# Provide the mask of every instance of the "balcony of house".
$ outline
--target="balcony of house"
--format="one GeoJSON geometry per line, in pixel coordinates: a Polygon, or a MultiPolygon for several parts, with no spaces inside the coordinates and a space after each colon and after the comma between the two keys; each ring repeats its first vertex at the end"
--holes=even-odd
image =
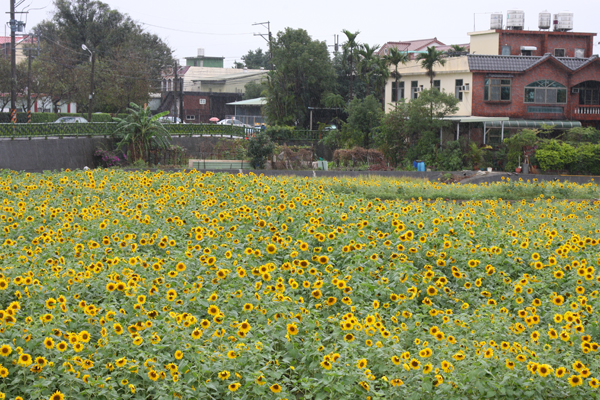
{"type": "Polygon", "coordinates": [[[600,82],[596,81],[585,81],[571,88],[571,95],[573,100],[572,113],[574,119],[586,121],[587,120],[600,120],[600,82]]]}

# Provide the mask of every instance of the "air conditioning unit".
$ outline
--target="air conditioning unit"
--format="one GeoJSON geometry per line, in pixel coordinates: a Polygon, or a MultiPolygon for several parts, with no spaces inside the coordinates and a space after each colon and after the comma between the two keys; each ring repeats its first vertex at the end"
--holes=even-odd
{"type": "Polygon", "coordinates": [[[579,92],[579,88],[572,88],[571,91],[572,94],[578,94],[579,92]]]}
{"type": "Polygon", "coordinates": [[[468,84],[464,84],[466,85],[461,86],[460,91],[465,92],[469,92],[470,90],[470,85],[468,84]]]}
{"type": "Polygon", "coordinates": [[[418,87],[416,87],[415,90],[415,92],[418,92],[416,93],[424,91],[424,87],[422,86],[418,87]]]}

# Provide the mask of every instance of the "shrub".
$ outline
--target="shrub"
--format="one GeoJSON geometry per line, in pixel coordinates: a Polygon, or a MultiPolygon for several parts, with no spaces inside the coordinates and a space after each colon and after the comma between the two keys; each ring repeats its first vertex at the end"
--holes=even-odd
{"type": "Polygon", "coordinates": [[[382,152],[378,150],[365,149],[361,147],[355,147],[351,149],[339,149],[334,152],[333,161],[340,166],[353,166],[357,164],[384,164],[384,156],[382,152]]]}
{"type": "Polygon", "coordinates": [[[506,149],[506,158],[505,170],[510,171],[515,169],[519,164],[519,157],[521,158],[521,162],[523,162],[523,152],[525,148],[534,146],[539,138],[537,138],[538,130],[524,129],[511,137],[505,139],[503,144],[506,149]]]}
{"type": "Polygon", "coordinates": [[[463,167],[463,162],[462,160],[463,154],[460,143],[459,141],[451,141],[446,144],[444,149],[438,152],[435,164],[437,169],[437,170],[448,171],[460,171],[463,167]]]}
{"type": "Polygon", "coordinates": [[[555,140],[550,140],[550,141],[540,146],[536,152],[536,158],[542,170],[561,170],[566,169],[577,160],[577,150],[572,146],[566,143],[561,143],[555,140]]]}
{"type": "Polygon", "coordinates": [[[253,168],[258,169],[263,169],[269,156],[271,156],[275,148],[275,144],[271,140],[268,134],[264,132],[256,132],[249,140],[247,153],[250,158],[253,168]]]}

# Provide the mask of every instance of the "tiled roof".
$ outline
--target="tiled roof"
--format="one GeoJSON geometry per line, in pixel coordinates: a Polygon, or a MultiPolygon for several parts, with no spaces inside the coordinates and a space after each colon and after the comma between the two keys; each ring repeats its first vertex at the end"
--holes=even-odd
{"type": "Polygon", "coordinates": [[[482,55],[473,54],[468,55],[469,69],[472,71],[476,70],[479,71],[517,72],[522,72],[552,57],[569,69],[574,70],[593,60],[584,58],[557,58],[550,54],[542,56],[514,56],[492,55],[482,55]]]}
{"type": "Polygon", "coordinates": [[[413,51],[424,50],[427,46],[431,47],[432,46],[437,48],[442,46],[445,47],[450,47],[444,44],[436,38],[430,39],[424,39],[408,41],[388,42],[382,46],[378,52],[379,56],[383,54],[384,48],[396,47],[399,51],[413,51]]]}

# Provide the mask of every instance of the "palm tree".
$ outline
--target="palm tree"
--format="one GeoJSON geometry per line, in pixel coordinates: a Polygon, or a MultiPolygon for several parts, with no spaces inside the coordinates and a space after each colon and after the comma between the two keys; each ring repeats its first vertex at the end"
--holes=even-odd
{"type": "Polygon", "coordinates": [[[358,31],[353,33],[345,29],[341,31],[346,35],[347,41],[343,44],[344,56],[345,59],[348,60],[350,68],[350,88],[349,93],[350,101],[353,97],[353,75],[354,77],[353,65],[354,57],[359,44],[356,40],[356,38],[360,32],[358,31]]]}
{"type": "Polygon", "coordinates": [[[131,163],[140,159],[146,160],[145,158],[153,147],[166,149],[170,144],[171,135],[159,118],[166,116],[170,112],[166,111],[152,116],[150,108],[146,106],[142,107],[134,103],[130,103],[130,107],[126,109],[130,114],[125,118],[114,118],[118,123],[114,136],[118,137],[122,136],[116,148],[120,149],[124,146],[128,147],[131,163]]]}
{"type": "MultiPolygon", "coordinates": [[[[389,53],[386,57],[387,62],[391,65],[394,65],[395,69],[392,75],[395,80],[395,87],[398,91],[398,82],[401,76],[401,75],[398,71],[399,64],[405,65],[409,61],[409,57],[408,52],[401,52],[397,47],[392,47],[389,49],[389,53]]],[[[396,99],[396,105],[398,101],[398,93],[396,99]]]]}
{"type": "Polygon", "coordinates": [[[427,74],[430,78],[430,87],[433,88],[433,79],[435,75],[434,68],[437,65],[444,66],[446,62],[445,58],[446,54],[442,51],[438,51],[433,47],[427,47],[427,53],[421,53],[417,55],[416,60],[421,62],[421,67],[427,70],[427,74]]]}
{"type": "Polygon", "coordinates": [[[375,53],[379,47],[379,45],[369,46],[368,44],[364,44],[359,47],[358,53],[361,59],[357,63],[357,69],[360,74],[364,77],[366,85],[366,95],[368,96],[370,93],[370,80],[371,76],[375,71],[377,67],[377,62],[375,53]]]}
{"type": "Polygon", "coordinates": [[[455,56],[459,55],[464,52],[467,52],[467,48],[463,46],[454,44],[455,45],[451,45],[451,48],[445,53],[450,56],[455,56]]]}

